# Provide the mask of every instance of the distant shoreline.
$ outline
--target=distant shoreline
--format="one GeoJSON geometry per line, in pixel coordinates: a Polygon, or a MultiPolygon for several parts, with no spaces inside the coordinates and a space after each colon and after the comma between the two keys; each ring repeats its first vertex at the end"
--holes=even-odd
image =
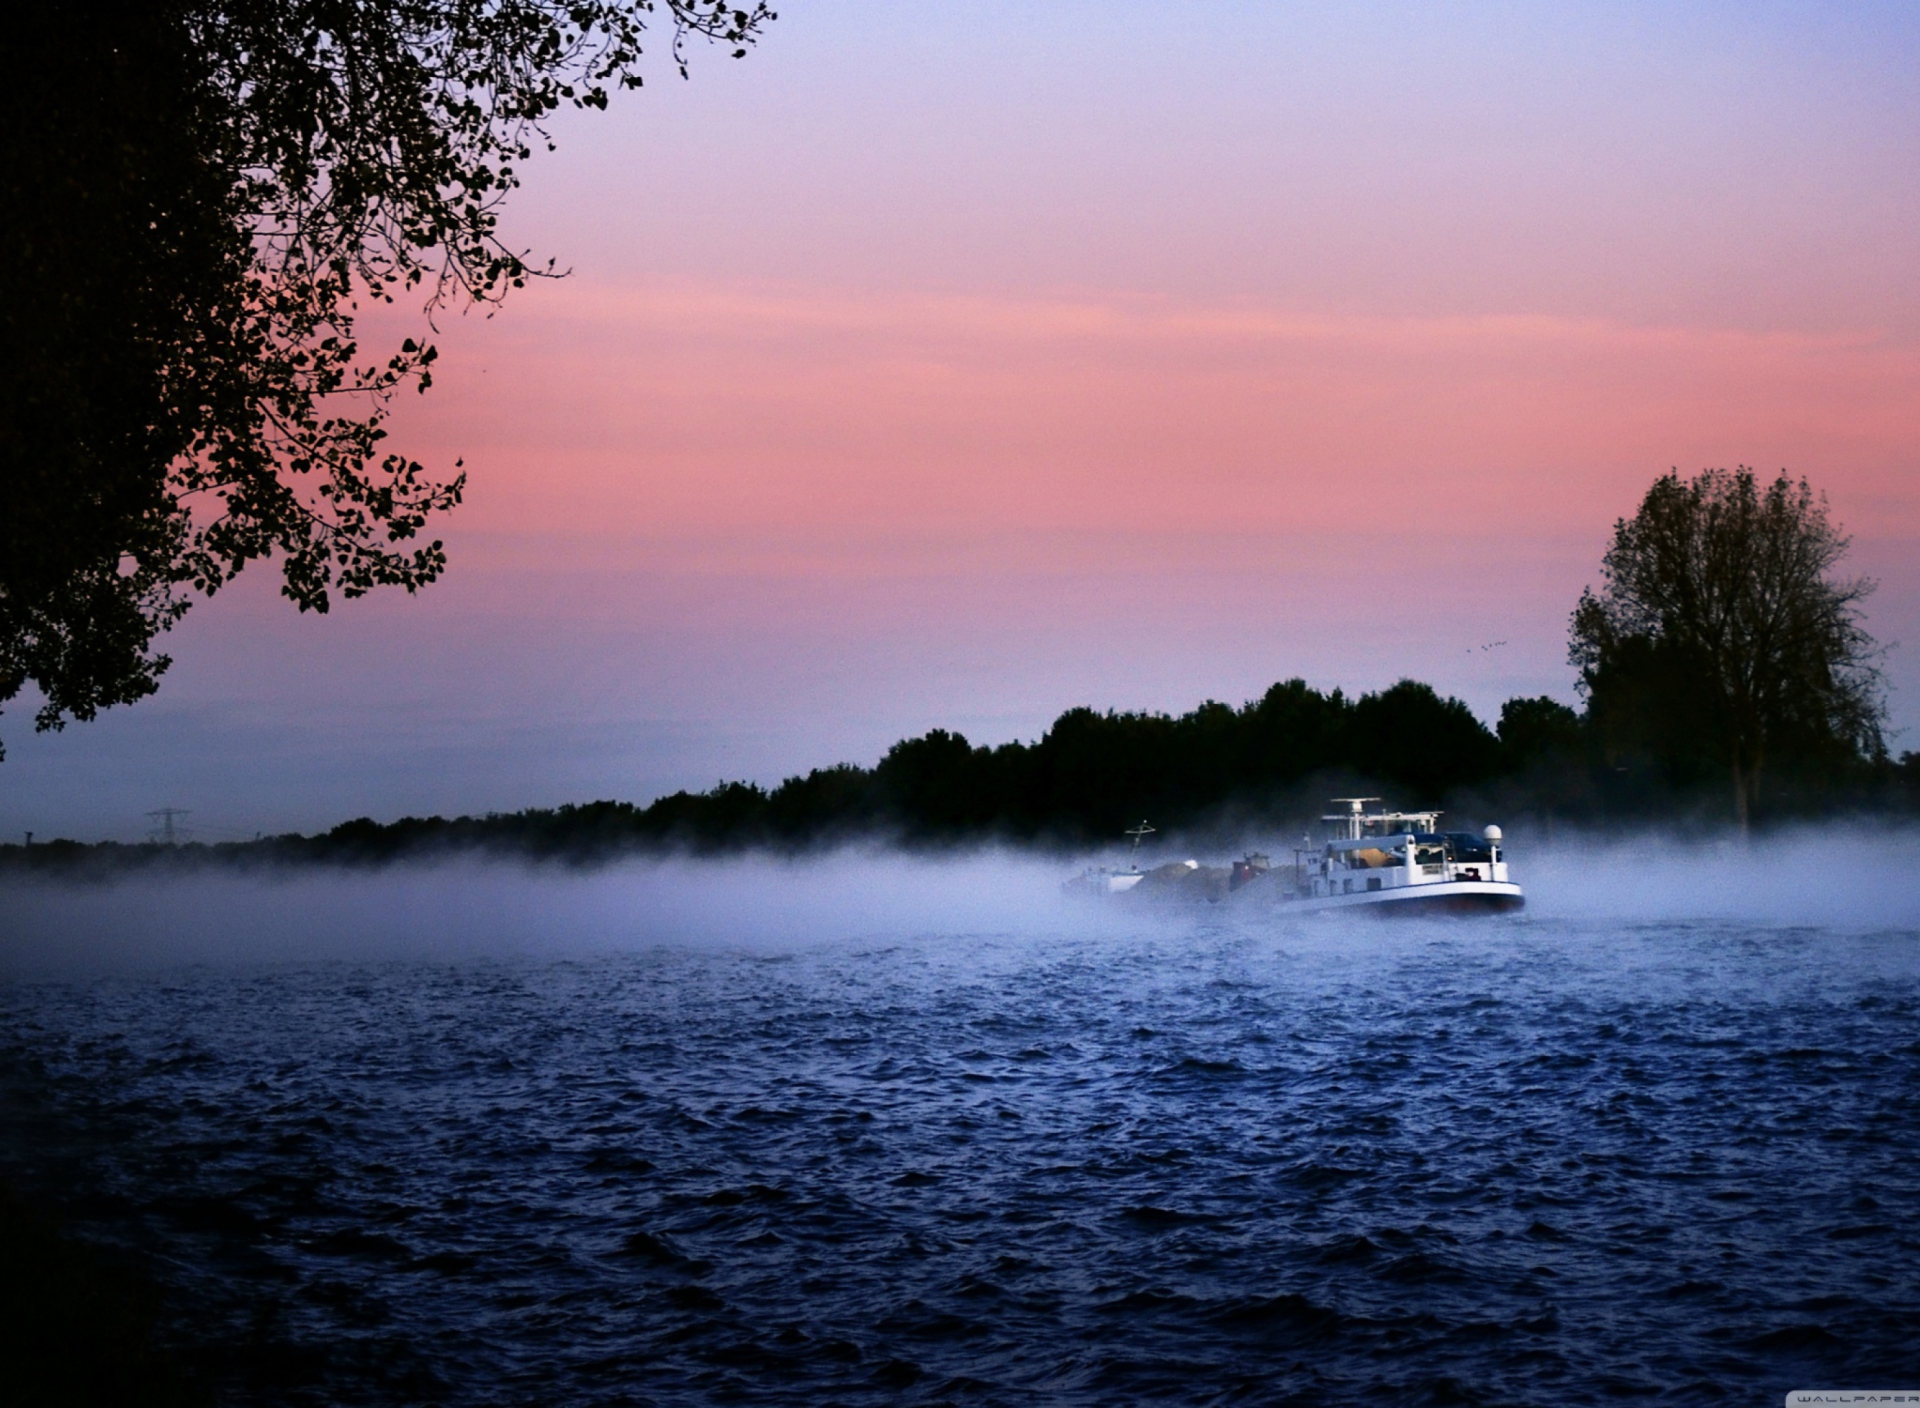
{"type": "MultiPolygon", "coordinates": [[[[363,818],[315,835],[291,833],[241,842],[80,842],[62,839],[0,845],[0,878],[33,876],[81,880],[208,871],[246,872],[279,869],[368,869],[466,859],[591,869],[633,860],[716,859],[757,855],[796,859],[850,849],[886,848],[924,854],[1002,847],[1065,860],[1101,852],[1118,853],[1126,845],[1120,838],[1071,835],[1014,836],[988,831],[916,836],[900,825],[783,838],[754,832],[730,835],[610,824],[601,809],[614,809],[614,819],[644,818],[646,809],[609,803],[479,817],[407,818],[385,825],[363,818]]],[[[1299,834],[1305,819],[1237,811],[1190,828],[1163,831],[1154,850],[1237,852],[1251,840],[1299,834]]],[[[1678,804],[1672,811],[1611,818],[1557,817],[1531,809],[1519,816],[1532,829],[1591,832],[1680,826],[1710,836],[1733,831],[1729,820],[1678,804]]],[[[1760,833],[1818,822],[1920,822],[1920,807],[1892,804],[1777,815],[1757,829],[1760,833]]],[[[1516,813],[1495,811],[1511,829],[1516,813]]]]}
{"type": "MultiPolygon", "coordinates": [[[[183,845],[48,840],[0,846],[0,871],[121,872],[158,865],[377,864],[436,855],[479,854],[575,864],[660,854],[803,853],[855,844],[893,844],[915,850],[999,844],[1058,854],[1107,848],[1144,817],[1167,839],[1198,843],[1276,831],[1295,834],[1335,796],[1378,796],[1400,807],[1441,808],[1462,821],[1608,826],[1666,821],[1711,827],[1732,822],[1722,770],[1689,753],[1655,757],[1617,751],[1587,717],[1548,697],[1509,699],[1491,730],[1463,703],[1413,679],[1355,698],[1293,678],[1237,709],[1211,700],[1180,716],[1069,709],[1036,742],[977,747],[944,728],[894,744],[872,768],[842,762],[771,787],[725,781],[704,792],[679,791],[645,805],[611,800],[477,816],[349,820],[322,833],[183,845]]],[[[1920,816],[1920,755],[1840,756],[1830,752],[1772,764],[1753,820],[1760,826],[1834,816],[1920,816]]]]}

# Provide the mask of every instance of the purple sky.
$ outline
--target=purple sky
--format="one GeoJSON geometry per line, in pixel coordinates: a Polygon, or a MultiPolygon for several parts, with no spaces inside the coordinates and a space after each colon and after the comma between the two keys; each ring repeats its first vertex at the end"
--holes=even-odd
{"type": "Polygon", "coordinates": [[[183,806],[206,840],[376,816],[629,797],[876,756],[894,737],[947,725],[981,742],[1034,736],[1067,705],[1184,709],[1209,696],[1237,703],[1286,675],[1359,690],[1420,676],[1491,716],[1511,693],[1573,695],[1564,623],[1617,518],[1662,470],[1743,463],[1809,475],[1857,538],[1853,567],[1882,578],[1869,621],[1888,653],[1897,747],[1920,747],[1920,95],[1920,12],[1909,6],[1061,6],[796,4],[744,61],[695,50],[692,82],[662,74],[607,113],[567,120],[509,212],[509,233],[574,271],[484,319],[450,321],[436,389],[404,412],[399,441],[435,464],[466,457],[471,502],[444,526],[454,569],[419,599],[373,598],[316,620],[277,603],[266,571],[192,614],[169,642],[177,662],[157,699],[36,739],[25,698],[1,720],[0,830],[136,839],[150,807],[183,806]]]}

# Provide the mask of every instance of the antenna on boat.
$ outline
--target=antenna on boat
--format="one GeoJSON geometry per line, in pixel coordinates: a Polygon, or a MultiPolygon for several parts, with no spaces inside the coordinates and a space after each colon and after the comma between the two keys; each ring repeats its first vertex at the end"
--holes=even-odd
{"type": "Polygon", "coordinates": [[[1382,801],[1380,797],[1342,797],[1329,799],[1336,804],[1345,803],[1348,809],[1347,814],[1323,817],[1324,821],[1339,821],[1345,823],[1348,839],[1359,839],[1363,833],[1364,809],[1366,803],[1382,801]]]}
{"type": "Polygon", "coordinates": [[[1133,864],[1142,840],[1147,836],[1155,833],[1156,829],[1143,819],[1137,826],[1130,828],[1123,833],[1132,838],[1132,844],[1130,852],[1130,865],[1133,864]]]}

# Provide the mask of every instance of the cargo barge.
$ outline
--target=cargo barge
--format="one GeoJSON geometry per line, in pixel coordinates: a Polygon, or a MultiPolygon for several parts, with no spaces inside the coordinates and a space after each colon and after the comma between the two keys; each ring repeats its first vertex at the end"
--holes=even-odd
{"type": "Polygon", "coordinates": [[[1066,884],[1069,893],[1123,899],[1129,903],[1230,900],[1241,906],[1264,903],[1293,912],[1359,910],[1396,914],[1479,913],[1515,911],[1524,907],[1524,891],[1511,877],[1503,852],[1500,827],[1489,825],[1479,833],[1440,830],[1441,811],[1366,811],[1378,798],[1335,798],[1345,810],[1321,817],[1331,832],[1325,842],[1295,847],[1290,864],[1271,865],[1266,855],[1254,851],[1228,867],[1207,867],[1192,859],[1141,870],[1137,859],[1140,843],[1153,829],[1144,822],[1128,832],[1134,847],[1124,870],[1090,869],[1066,884]]]}
{"type": "Polygon", "coordinates": [[[1395,913],[1471,913],[1513,911],[1524,907],[1524,891],[1512,878],[1502,852],[1503,832],[1492,824],[1479,833],[1440,830],[1440,811],[1366,811],[1366,805],[1380,798],[1335,798],[1348,809],[1321,817],[1336,832],[1319,847],[1296,849],[1290,874],[1278,875],[1280,903],[1305,909],[1374,908],[1395,913]]]}

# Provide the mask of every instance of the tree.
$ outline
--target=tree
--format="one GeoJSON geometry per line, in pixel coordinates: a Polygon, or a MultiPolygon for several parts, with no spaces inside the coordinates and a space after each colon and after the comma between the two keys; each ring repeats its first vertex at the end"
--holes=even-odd
{"type": "Polygon", "coordinates": [[[1675,781],[1708,766],[1731,780],[1735,820],[1747,828],[1767,769],[1788,762],[1831,767],[1885,756],[1876,645],[1861,625],[1860,604],[1875,587],[1870,580],[1832,577],[1850,542],[1830,521],[1826,499],[1784,473],[1763,488],[1750,468],[1708,470],[1688,481],[1671,471],[1653,483],[1633,518],[1619,520],[1602,563],[1602,591],[1584,590],[1572,618],[1570,649],[1593,720],[1609,750],[1643,752],[1661,763],[1675,781]]]}
{"type": "Polygon", "coordinates": [[[1583,740],[1581,717],[1575,710],[1548,696],[1510,698],[1503,704],[1496,732],[1509,769],[1521,771],[1550,759],[1565,759],[1577,755],[1583,740]]]}
{"type": "Polygon", "coordinates": [[[1484,781],[1499,769],[1498,741],[1460,699],[1439,696],[1430,685],[1405,678],[1381,693],[1364,695],[1354,702],[1349,722],[1349,758],[1363,775],[1406,786],[1418,797],[1438,800],[1454,787],[1484,781]]]}
{"type": "Polygon", "coordinates": [[[948,834],[980,827],[992,818],[996,798],[986,794],[980,785],[976,751],[962,734],[935,728],[922,737],[895,742],[873,772],[881,797],[911,833],[948,834]]]}
{"type": "Polygon", "coordinates": [[[397,0],[379,5],[315,0],[26,0],[10,14],[0,70],[0,327],[11,364],[0,378],[0,704],[32,682],[44,697],[35,722],[43,730],[152,693],[168,662],[153,640],[252,561],[278,555],[284,594],[305,612],[388,585],[417,591],[445,568],[442,543],[414,541],[431,516],[459,503],[464,476],[439,477],[385,446],[388,405],[401,388],[427,389],[437,353],[423,336],[381,354],[363,352],[354,333],[361,304],[417,298],[429,320],[447,306],[494,303],[541,271],[497,236],[498,207],[562,106],[605,108],[612,90],[640,86],[641,39],[658,3],[682,74],[687,35],[724,42],[739,56],[773,14],[707,0],[397,0]]]}

